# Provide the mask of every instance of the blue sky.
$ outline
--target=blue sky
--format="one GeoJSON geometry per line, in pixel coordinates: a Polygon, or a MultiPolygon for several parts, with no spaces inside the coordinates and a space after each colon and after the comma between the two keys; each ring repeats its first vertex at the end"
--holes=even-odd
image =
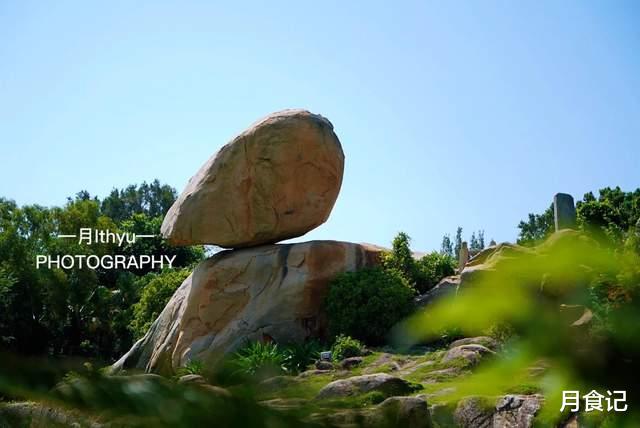
{"type": "Polygon", "coordinates": [[[275,110],[302,107],[330,118],[347,155],[343,187],[329,222],[300,239],[333,239],[387,244],[400,229],[410,233],[416,250],[438,249],[442,235],[462,225],[466,232],[484,228],[487,239],[515,240],[518,220],[547,208],[555,192],[568,192],[579,198],[586,191],[618,185],[627,190],[640,187],[640,5],[633,1],[429,2],[151,2],[51,2],[5,1],[0,3],[0,195],[24,204],[60,205],[81,188],[103,197],[110,189],[157,178],[181,191],[188,179],[218,148],[257,119],[275,110]]]}

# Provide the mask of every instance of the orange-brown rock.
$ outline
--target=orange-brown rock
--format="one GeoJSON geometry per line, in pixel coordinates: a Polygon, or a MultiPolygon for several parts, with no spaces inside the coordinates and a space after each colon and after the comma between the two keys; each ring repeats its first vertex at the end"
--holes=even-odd
{"type": "Polygon", "coordinates": [[[285,110],[266,117],[235,138],[207,161],[190,180],[185,189],[167,213],[161,228],[162,234],[172,245],[212,244],[227,248],[238,248],[276,242],[303,235],[326,221],[334,205],[342,183],[344,164],[344,156],[341,145],[331,123],[324,117],[302,110],[285,110]]]}
{"type": "Polygon", "coordinates": [[[209,363],[253,340],[273,340],[280,343],[303,340],[308,337],[321,337],[325,334],[326,320],[322,310],[330,281],[339,273],[356,270],[375,265],[379,262],[380,248],[361,244],[332,241],[311,241],[306,243],[271,245],[221,252],[200,263],[179,288],[145,336],[113,366],[115,371],[125,368],[135,368],[158,373],[169,374],[193,359],[209,363]]]}

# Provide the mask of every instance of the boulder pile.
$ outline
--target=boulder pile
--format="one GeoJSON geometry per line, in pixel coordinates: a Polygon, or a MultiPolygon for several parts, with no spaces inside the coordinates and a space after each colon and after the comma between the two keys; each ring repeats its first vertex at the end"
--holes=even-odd
{"type": "Polygon", "coordinates": [[[322,307],[329,283],[337,274],[369,267],[378,263],[380,249],[374,246],[334,241],[315,241],[293,244],[275,244],[279,241],[300,236],[324,223],[332,210],[341,186],[344,167],[344,153],[332,125],[326,118],[303,110],[286,110],[271,115],[251,126],[212,156],[191,179],[164,219],[161,230],[164,237],[173,245],[209,244],[228,248],[201,262],[179,288],[150,329],[113,367],[114,371],[135,368],[157,373],[172,374],[191,360],[213,361],[235,350],[249,340],[301,341],[310,336],[322,337],[327,326],[322,307]]]}

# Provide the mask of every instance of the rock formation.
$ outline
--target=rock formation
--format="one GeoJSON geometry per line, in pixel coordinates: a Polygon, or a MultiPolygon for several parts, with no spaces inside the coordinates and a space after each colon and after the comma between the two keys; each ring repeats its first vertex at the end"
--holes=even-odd
{"type": "Polygon", "coordinates": [[[200,263],[178,289],[151,328],[113,367],[114,372],[127,368],[135,368],[158,373],[171,373],[191,360],[196,359],[210,363],[252,340],[301,341],[310,336],[322,337],[327,326],[322,310],[329,282],[340,273],[376,265],[379,261],[379,247],[332,241],[317,241],[285,245],[263,245],[300,236],[326,221],[336,200],[342,181],[345,155],[331,123],[323,117],[303,110],[287,110],[272,114],[251,126],[209,159],[190,181],[163,221],[161,233],[173,245],[211,244],[235,249],[221,252],[200,263]]]}
{"type": "Polygon", "coordinates": [[[275,242],[303,235],[326,221],[333,207],[341,186],[344,166],[344,156],[341,145],[331,123],[323,117],[303,110],[285,110],[266,117],[235,138],[207,161],[190,180],[185,189],[167,213],[161,228],[162,234],[173,245],[211,244],[227,248],[240,248],[275,242]]]}
{"type": "Polygon", "coordinates": [[[312,241],[307,243],[271,245],[221,252],[200,263],[179,288],[148,332],[133,348],[114,365],[114,369],[136,368],[159,373],[172,373],[191,359],[209,362],[243,345],[246,341],[268,339],[283,343],[302,340],[310,336],[322,336],[327,325],[322,312],[323,301],[328,291],[328,284],[337,274],[377,264],[379,259],[379,248],[359,244],[331,241],[312,241]]]}

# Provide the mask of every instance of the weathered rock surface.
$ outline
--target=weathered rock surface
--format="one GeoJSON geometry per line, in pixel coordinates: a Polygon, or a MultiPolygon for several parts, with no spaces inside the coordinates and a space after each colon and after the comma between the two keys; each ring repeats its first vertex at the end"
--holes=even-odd
{"type": "Polygon", "coordinates": [[[343,397],[365,393],[372,391],[379,391],[387,396],[398,395],[405,395],[415,390],[416,386],[401,378],[382,373],[356,376],[331,382],[320,390],[317,396],[318,399],[322,399],[339,397],[343,397]]]}
{"type": "Polygon", "coordinates": [[[533,426],[533,421],[542,404],[542,397],[538,395],[508,395],[499,399],[495,406],[488,406],[485,400],[477,397],[473,397],[460,401],[454,413],[454,419],[457,425],[463,428],[528,428],[533,426]]]}
{"type": "Polygon", "coordinates": [[[212,364],[224,354],[235,350],[247,341],[269,339],[282,343],[303,340],[308,337],[322,337],[326,328],[326,319],[322,311],[322,303],[328,291],[328,283],[339,273],[373,266],[379,263],[379,249],[365,245],[333,241],[313,241],[299,244],[273,245],[230,251],[223,251],[200,263],[175,293],[145,336],[113,366],[113,372],[130,367],[158,373],[173,374],[177,368],[194,359],[212,364]]]}
{"type": "Polygon", "coordinates": [[[190,180],[185,189],[168,212],[162,225],[161,233],[174,245],[212,244],[228,248],[246,247],[275,242],[303,235],[326,221],[333,207],[341,186],[344,166],[344,155],[339,141],[330,122],[323,117],[304,110],[285,110],[266,117],[235,138],[207,161],[190,180]]]}
{"type": "Polygon", "coordinates": [[[452,347],[443,357],[442,362],[445,363],[457,359],[464,359],[471,365],[477,364],[482,358],[484,356],[488,354],[496,354],[493,351],[479,344],[466,344],[452,347]]]}
{"type": "Polygon", "coordinates": [[[326,370],[324,371],[331,370],[334,368],[332,361],[331,363],[331,361],[318,360],[315,364],[316,369],[321,370],[326,370]]]}
{"type": "Polygon", "coordinates": [[[424,308],[434,303],[447,296],[454,296],[457,294],[460,283],[460,276],[456,275],[453,276],[445,277],[436,285],[431,289],[416,298],[415,301],[417,307],[424,308]]]}
{"type": "Polygon", "coordinates": [[[449,346],[450,349],[453,348],[464,345],[473,345],[471,344],[481,345],[492,350],[495,350],[497,346],[496,340],[490,337],[486,336],[478,336],[476,337],[472,337],[459,339],[452,342],[449,346]]]}
{"type": "Polygon", "coordinates": [[[344,369],[349,370],[353,368],[362,364],[363,362],[363,358],[361,357],[351,357],[343,359],[340,363],[340,366],[344,369]]]}

